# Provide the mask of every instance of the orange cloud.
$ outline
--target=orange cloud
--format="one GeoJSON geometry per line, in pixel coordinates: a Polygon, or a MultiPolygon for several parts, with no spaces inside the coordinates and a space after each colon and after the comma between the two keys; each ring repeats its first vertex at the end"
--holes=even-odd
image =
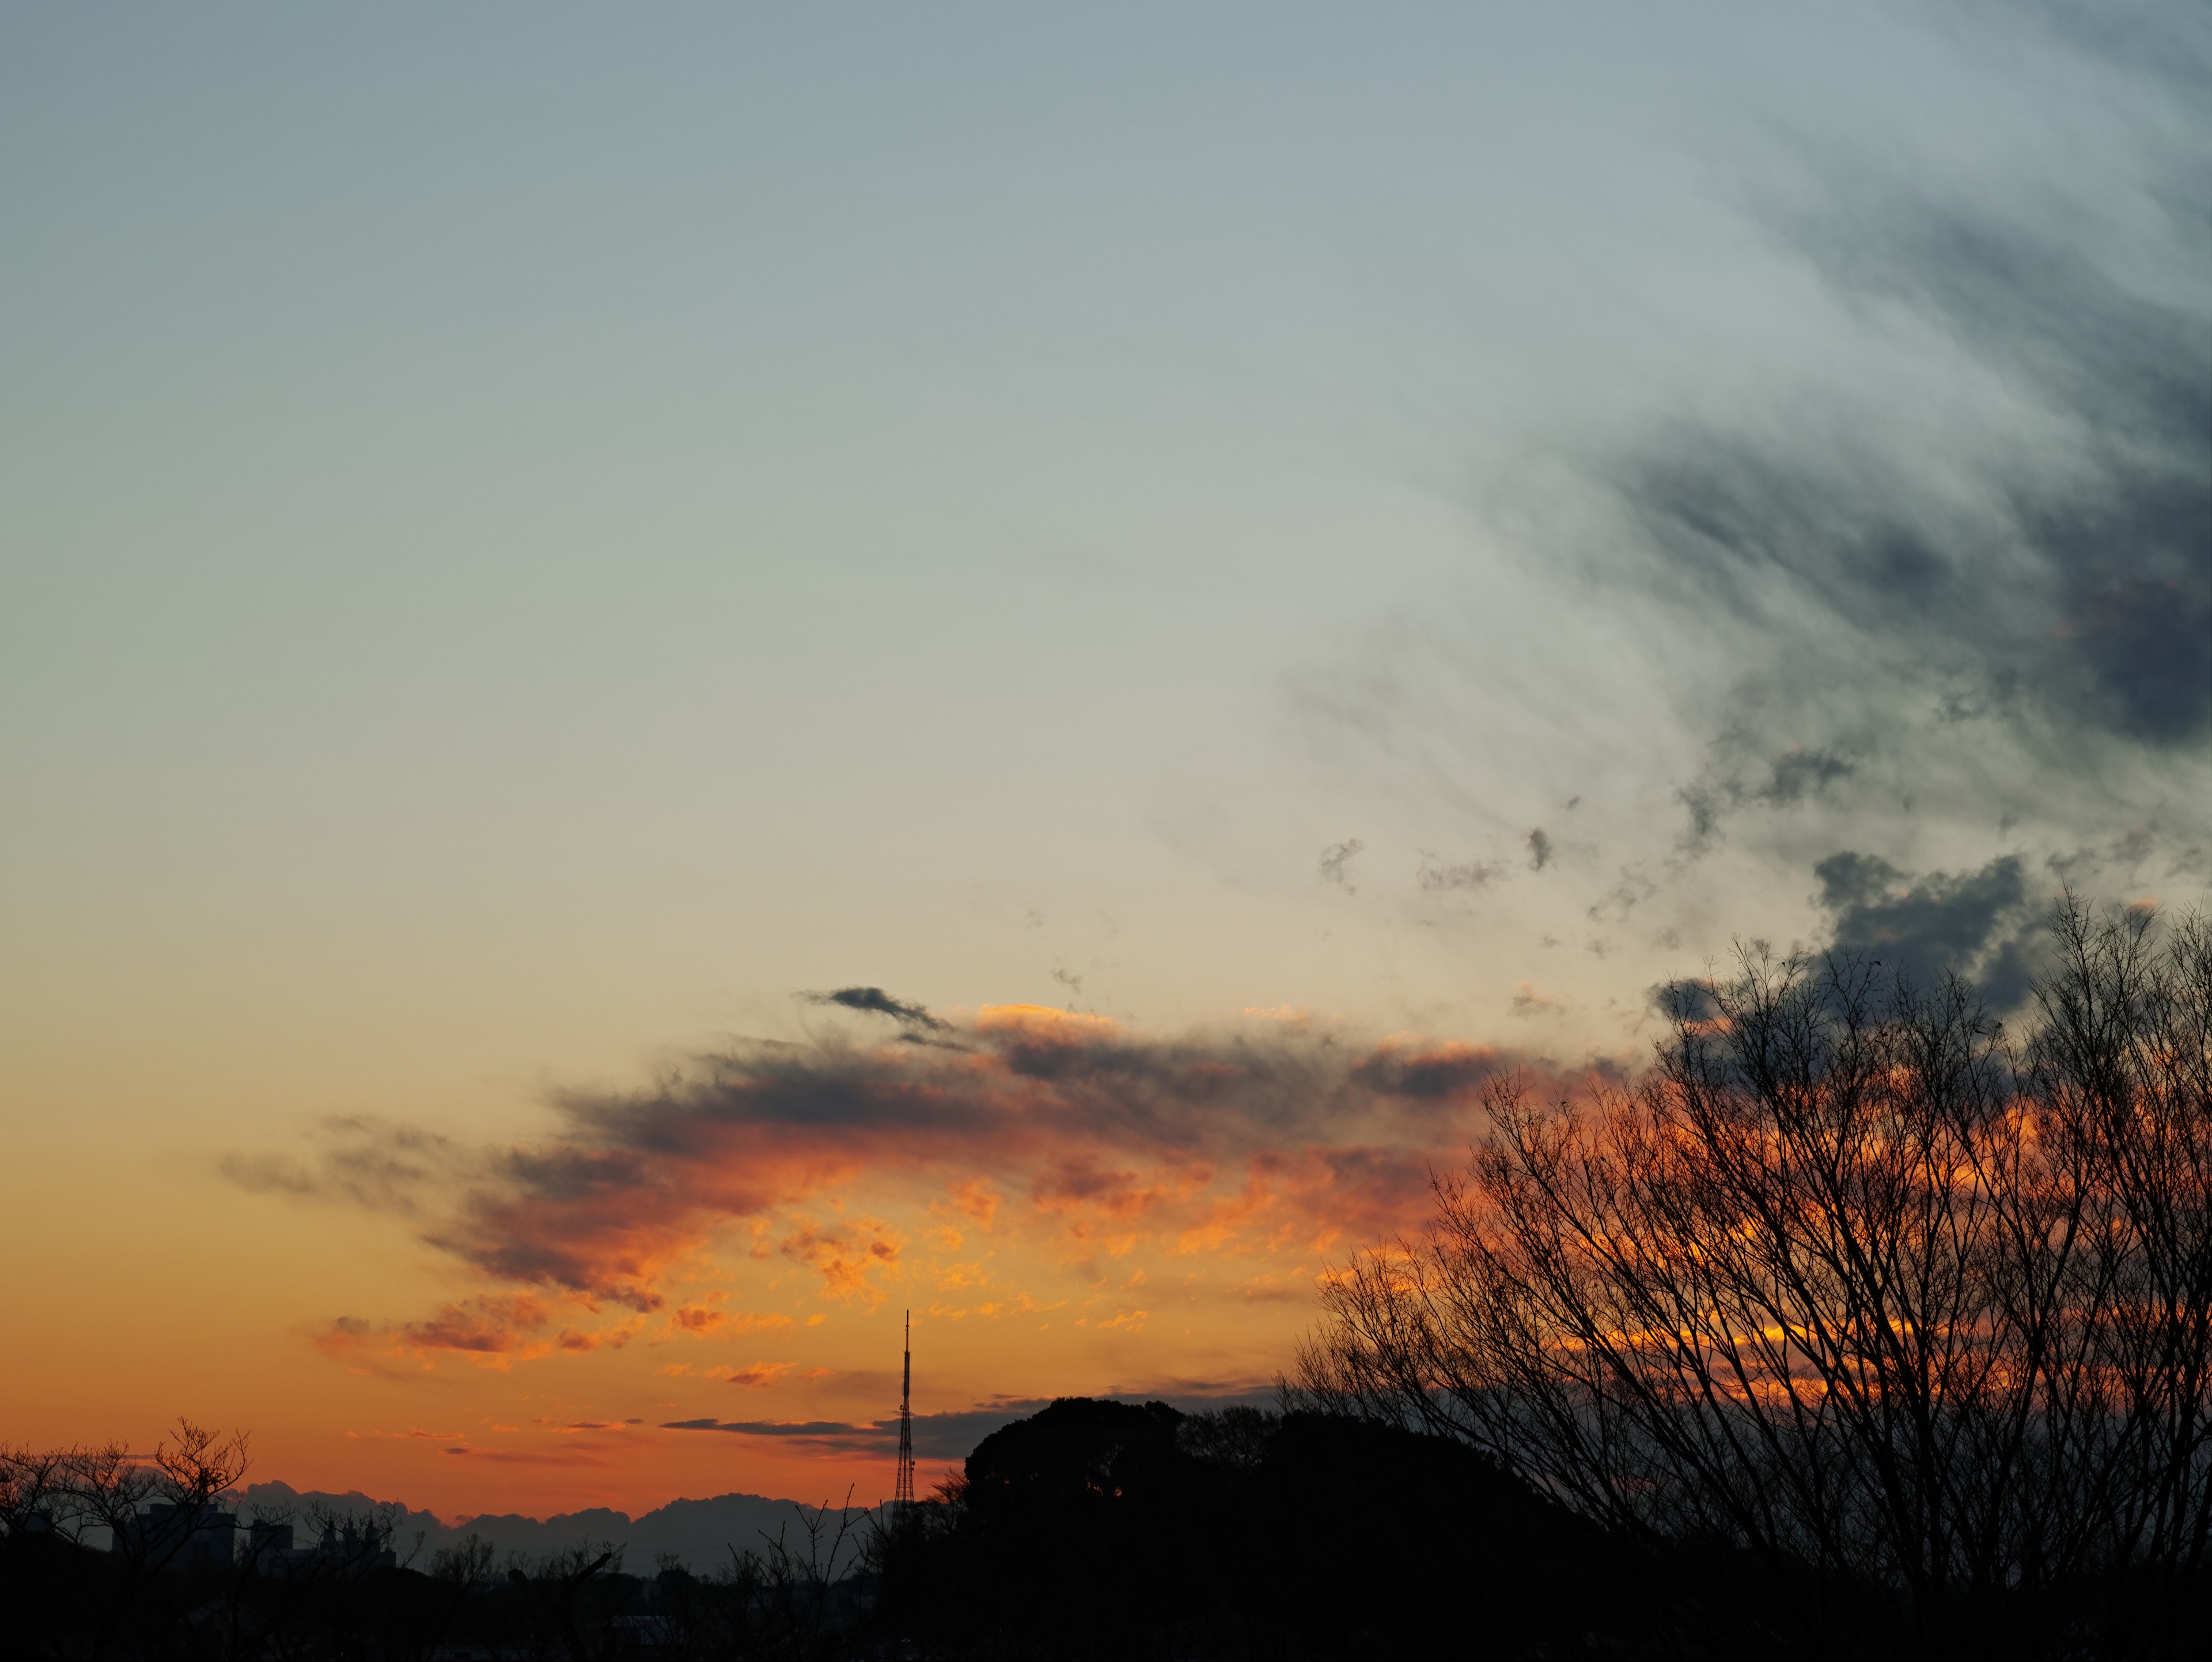
{"type": "Polygon", "coordinates": [[[350,1316],[336,1318],[314,1339],[319,1349],[363,1372],[389,1372],[374,1365],[372,1358],[427,1357],[455,1353],[485,1366],[503,1369],[515,1360],[533,1360],[557,1350],[570,1353],[622,1348],[636,1330],[635,1318],[596,1332],[563,1327],[550,1341],[537,1336],[551,1319],[544,1304],[527,1294],[483,1297],[448,1304],[428,1321],[378,1325],[350,1316]]]}
{"type": "MultiPolygon", "coordinates": [[[[1482,1084],[1516,1062],[1498,1050],[1397,1036],[1367,1047],[1299,1020],[1244,1022],[1222,1032],[1150,1038],[1113,1021],[1032,1005],[988,1005],[961,1026],[882,995],[849,1008],[896,1016],[899,1034],[882,1045],[744,1046],[710,1056],[635,1094],[571,1094],[557,1099],[558,1129],[537,1141],[470,1150],[441,1141],[431,1160],[422,1135],[359,1120],[333,1126],[322,1172],[286,1166],[284,1191],[386,1206],[418,1221],[422,1239],[514,1292],[451,1304],[428,1319],[386,1329],[335,1323],[317,1343],[354,1367],[369,1352],[520,1360],[556,1350],[586,1351],[621,1343],[633,1325],[545,1335],[550,1299],[660,1314],[661,1337],[714,1339],[791,1324],[789,1315],[735,1315],[708,1298],[670,1303],[673,1288],[696,1284],[730,1233],[769,1277],[778,1257],[818,1275],[818,1298],[872,1306],[920,1274],[939,1283],[951,1272],[931,1257],[963,1250],[959,1228],[922,1233],[910,1265],[908,1237],[875,1218],[845,1218],[836,1196],[863,1189],[983,1231],[986,1255],[1025,1245],[1097,1277],[1096,1263],[1152,1244],[1184,1257],[1306,1257],[1343,1239],[1374,1239],[1423,1215],[1431,1162],[1455,1163],[1475,1131],[1482,1084]]],[[[244,1161],[233,1177],[252,1187],[261,1166],[244,1161]]]]}
{"type": "Polygon", "coordinates": [[[555,1342],[560,1350],[568,1353],[586,1353],[601,1349],[619,1350],[625,1347],[642,1325],[642,1318],[633,1317],[611,1326],[595,1330],[583,1330],[566,1326],[560,1331],[555,1342]]]}
{"type": "Polygon", "coordinates": [[[701,1337],[719,1334],[732,1336],[758,1330],[772,1330],[793,1325],[793,1318],[780,1312],[736,1313],[701,1306],[685,1306],[671,1312],[665,1330],[672,1336],[686,1334],[701,1337]]]}
{"type": "Polygon", "coordinates": [[[1120,1032],[1119,1024],[1106,1017],[1068,1012],[1050,1007],[1029,1004],[985,1006],[977,1012],[974,1028],[978,1034],[1024,1042],[1073,1045],[1090,1044],[1112,1038],[1120,1032]]]}
{"type": "Polygon", "coordinates": [[[848,1301],[863,1297],[879,1303],[884,1294],[867,1279],[872,1272],[893,1266],[897,1263],[902,1242],[880,1224],[871,1221],[850,1229],[822,1229],[802,1219],[779,1245],[782,1254],[810,1265],[823,1275],[822,1297],[848,1301]]]}
{"type": "Polygon", "coordinates": [[[503,1353],[522,1348],[531,1333],[544,1326],[549,1318],[544,1305],[527,1294],[520,1294],[507,1297],[485,1297],[447,1306],[428,1321],[404,1324],[395,1330],[398,1338],[416,1350],[447,1350],[481,1353],[503,1353]]]}
{"type": "Polygon", "coordinates": [[[744,1386],[758,1388],[770,1385],[792,1371],[793,1364],[782,1362],[756,1362],[744,1367],[720,1367],[708,1370],[708,1377],[744,1386]]]}
{"type": "Polygon", "coordinates": [[[987,1233],[994,1227],[1002,1198],[981,1179],[967,1178],[955,1183],[949,1187],[945,1203],[959,1215],[966,1218],[987,1233]]]}

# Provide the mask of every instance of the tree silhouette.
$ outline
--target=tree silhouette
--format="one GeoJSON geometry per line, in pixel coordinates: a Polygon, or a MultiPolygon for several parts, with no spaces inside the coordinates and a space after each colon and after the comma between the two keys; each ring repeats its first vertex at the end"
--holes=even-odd
{"type": "Polygon", "coordinates": [[[2098,918],[2069,898],[2053,919],[2056,963],[2023,1033],[2008,1033],[1956,979],[1923,991],[1858,958],[1804,963],[1747,951],[1733,979],[1670,991],[1671,1032],[1645,1081],[1582,1105],[1537,1104],[1511,1079],[1489,1087],[1492,1133],[1465,1174],[1439,1178],[1429,1232],[1358,1257],[1324,1288],[1325,1321],[1298,1365],[1303,1400],[1461,1439],[1607,1526],[1751,1554],[1774,1577],[1814,1572],[1803,1630],[1826,1643],[1911,1645],[1929,1654],[2063,1653],[2166,1653],[2200,1644],[2212,1492],[2212,933],[2199,918],[2159,933],[2148,913],[2098,918]]]}
{"type": "Polygon", "coordinates": [[[247,1440],[243,1433],[222,1434],[182,1418],[148,1458],[135,1457],[121,1442],[47,1452],[0,1447],[0,1523],[7,1526],[10,1580],[22,1587],[21,1611],[44,1645],[55,1646],[67,1631],[94,1661],[109,1653],[151,1587],[167,1573],[205,1558],[228,1562],[232,1517],[222,1510],[225,1496],[248,1469],[247,1440]]]}

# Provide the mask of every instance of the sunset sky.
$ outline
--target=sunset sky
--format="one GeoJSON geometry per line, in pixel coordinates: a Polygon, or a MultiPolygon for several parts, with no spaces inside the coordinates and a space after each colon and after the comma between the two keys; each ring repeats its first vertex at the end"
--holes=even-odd
{"type": "Polygon", "coordinates": [[[1428,1176],[1480,1135],[1482,1082],[1512,1068],[1559,1094],[1650,1055],[1656,989],[1756,939],[1966,970],[2017,1008],[2051,896],[2201,904],[2212,872],[2212,27],[2195,4],[2045,5],[10,7],[0,19],[0,1441],[152,1440],[175,1415],[252,1431],[256,1476],[461,1513],[657,1505],[678,1495],[888,1494],[902,1310],[913,1309],[924,1482],[1019,1405],[1066,1393],[1249,1397],[1288,1366],[1331,1259],[1424,1216],[1428,1176]]]}

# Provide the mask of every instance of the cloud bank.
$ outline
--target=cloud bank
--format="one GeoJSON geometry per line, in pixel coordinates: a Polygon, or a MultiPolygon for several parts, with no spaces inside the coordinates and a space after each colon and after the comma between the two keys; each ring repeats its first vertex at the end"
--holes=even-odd
{"type": "Polygon", "coordinates": [[[423,1241],[506,1290],[404,1324],[337,1323],[325,1339],[334,1352],[391,1345],[494,1359],[622,1344],[649,1321],[665,1337],[731,1334],[789,1319],[671,1302],[671,1288],[710,1256],[807,1275],[821,1300],[874,1301],[904,1282],[915,1217],[934,1217],[956,1235],[1019,1235],[1043,1260],[1088,1272],[1139,1245],[1195,1260],[1310,1255],[1407,1225],[1422,1212],[1431,1161],[1463,1156],[1485,1079],[1529,1059],[1492,1048],[1356,1040],[1300,1020],[1267,1018],[1212,1033],[1148,1038],[1108,1020],[1031,1006],[991,1006],[956,1022],[870,989],[848,1007],[943,1037],[929,1045],[867,1043],[842,1030],[805,1044],[755,1043],[698,1056],[636,1093],[562,1094],[547,1136],[512,1145],[471,1146],[409,1127],[352,1118],[325,1123],[314,1158],[237,1157],[225,1169],[243,1189],[366,1206],[410,1220],[423,1241]],[[587,1330],[568,1322],[562,1308],[629,1312],[587,1330]]]}

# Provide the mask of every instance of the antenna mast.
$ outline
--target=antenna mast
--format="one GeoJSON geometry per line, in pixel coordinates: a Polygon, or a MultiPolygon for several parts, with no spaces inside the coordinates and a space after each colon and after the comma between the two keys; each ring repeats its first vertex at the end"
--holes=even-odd
{"type": "Polygon", "coordinates": [[[906,1312],[906,1347],[903,1356],[902,1400],[899,1418],[898,1461],[894,1501],[894,1520],[902,1519],[915,1502],[911,1415],[911,1310],[906,1312]]]}

